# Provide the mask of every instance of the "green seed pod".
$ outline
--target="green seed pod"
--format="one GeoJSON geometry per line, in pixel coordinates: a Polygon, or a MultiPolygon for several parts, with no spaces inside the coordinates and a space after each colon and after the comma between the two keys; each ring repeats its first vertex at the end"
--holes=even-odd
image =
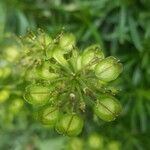
{"type": "Polygon", "coordinates": [[[114,80],[119,76],[123,69],[123,67],[121,63],[118,63],[118,59],[115,58],[111,56],[109,57],[108,57],[99,62],[95,67],[95,75],[101,80],[105,82],[109,82],[114,80]]]}
{"type": "Polygon", "coordinates": [[[83,121],[78,115],[74,114],[64,114],[66,115],[62,115],[62,116],[58,122],[57,121],[56,130],[59,132],[57,133],[64,134],[70,136],[76,136],[81,133],[83,126],[83,121]]]}
{"type": "Polygon", "coordinates": [[[40,106],[45,104],[49,101],[50,97],[50,89],[48,87],[37,85],[30,85],[28,86],[27,86],[25,90],[25,94],[24,97],[27,102],[33,105],[38,105],[40,106]]]}
{"type": "Polygon", "coordinates": [[[65,34],[60,38],[59,43],[60,47],[63,49],[63,53],[67,53],[70,52],[70,51],[76,43],[76,39],[74,35],[69,33],[67,34],[65,34]]]}
{"type": "Polygon", "coordinates": [[[97,116],[103,120],[108,122],[111,121],[115,120],[118,115],[119,115],[122,109],[122,107],[119,101],[115,98],[111,96],[104,96],[99,100],[98,101],[95,107],[94,106],[94,111],[97,116]]]}
{"type": "Polygon", "coordinates": [[[103,150],[104,142],[104,141],[103,137],[95,133],[94,133],[90,135],[88,139],[88,144],[91,149],[96,150],[103,150]]]}
{"type": "Polygon", "coordinates": [[[60,115],[59,110],[57,107],[49,106],[48,106],[44,108],[40,111],[39,112],[38,114],[40,122],[44,125],[45,125],[49,127],[54,127],[59,117],[59,113],[60,115]]]}
{"type": "Polygon", "coordinates": [[[8,99],[10,95],[10,91],[4,89],[0,91],[0,103],[2,103],[6,101],[8,100],[6,99],[8,99]]]}
{"type": "Polygon", "coordinates": [[[49,64],[45,62],[46,63],[44,63],[40,66],[37,67],[36,70],[38,78],[46,80],[51,80],[56,78],[60,76],[59,75],[55,73],[51,72],[50,71],[50,65],[49,64]]]}
{"type": "Polygon", "coordinates": [[[64,54],[62,49],[59,48],[61,47],[56,47],[53,51],[53,58],[60,64],[64,66],[68,66],[68,62],[67,61],[64,57],[64,54]]]}
{"type": "Polygon", "coordinates": [[[92,45],[88,47],[83,51],[82,58],[82,67],[83,67],[89,64],[89,63],[93,63],[91,62],[95,60],[93,59],[101,59],[99,60],[104,59],[104,55],[101,49],[100,45],[96,44],[95,44],[93,45],[92,45]]]}

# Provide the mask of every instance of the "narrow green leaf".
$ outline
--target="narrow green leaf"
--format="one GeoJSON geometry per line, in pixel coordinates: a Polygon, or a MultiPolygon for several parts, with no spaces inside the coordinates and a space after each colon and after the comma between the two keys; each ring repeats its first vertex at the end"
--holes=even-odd
{"type": "Polygon", "coordinates": [[[2,3],[0,3],[0,40],[3,36],[5,26],[6,16],[6,12],[4,7],[2,3]]]}
{"type": "Polygon", "coordinates": [[[137,28],[137,25],[134,19],[130,16],[129,19],[129,27],[132,40],[134,44],[138,51],[141,51],[142,49],[141,39],[137,28]]]}

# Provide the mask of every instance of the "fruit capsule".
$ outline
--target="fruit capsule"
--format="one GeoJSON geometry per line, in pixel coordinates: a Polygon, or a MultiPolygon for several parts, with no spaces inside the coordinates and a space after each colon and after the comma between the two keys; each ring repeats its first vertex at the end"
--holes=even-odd
{"type": "Polygon", "coordinates": [[[33,105],[43,105],[47,103],[49,101],[50,97],[50,89],[47,87],[39,85],[31,85],[27,86],[25,90],[25,94],[24,97],[27,102],[33,105]]]}
{"type": "Polygon", "coordinates": [[[96,44],[94,44],[90,46],[85,49],[82,55],[82,67],[83,67],[89,64],[90,62],[91,64],[93,60],[97,58],[101,60],[104,59],[104,55],[101,49],[100,45],[96,44]]]}
{"type": "Polygon", "coordinates": [[[65,34],[60,38],[59,43],[60,47],[62,48],[64,52],[62,53],[68,53],[73,47],[76,43],[76,40],[74,35],[72,34],[68,34],[70,33],[66,34],[65,34]]]}
{"type": "Polygon", "coordinates": [[[40,122],[44,125],[46,125],[50,127],[54,127],[59,117],[59,109],[56,107],[50,106],[48,106],[44,108],[40,111],[39,111],[38,115],[39,113],[39,118],[40,122]]]}
{"type": "Polygon", "coordinates": [[[115,98],[111,96],[106,96],[102,97],[99,101],[98,99],[97,103],[94,108],[94,111],[97,116],[103,120],[108,122],[111,121],[115,120],[116,118],[120,113],[122,109],[122,107],[119,101],[115,98]]]}
{"type": "Polygon", "coordinates": [[[83,121],[78,115],[74,114],[64,114],[57,123],[56,128],[57,131],[61,134],[67,135],[70,136],[76,136],[81,133],[83,126],[83,121]]]}
{"type": "Polygon", "coordinates": [[[99,62],[95,67],[95,75],[101,80],[105,82],[109,82],[114,80],[119,76],[123,69],[122,64],[118,62],[118,61],[115,57],[109,56],[111,57],[108,57],[99,62]]]}

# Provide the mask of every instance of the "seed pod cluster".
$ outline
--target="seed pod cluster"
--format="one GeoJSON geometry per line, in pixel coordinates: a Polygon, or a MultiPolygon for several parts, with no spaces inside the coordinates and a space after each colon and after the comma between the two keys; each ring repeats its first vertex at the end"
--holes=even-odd
{"type": "Polygon", "coordinates": [[[29,67],[24,73],[24,77],[28,84],[28,85],[25,89],[24,97],[27,102],[34,106],[38,108],[38,119],[44,126],[51,127],[55,128],[58,133],[70,136],[75,136],[81,133],[83,128],[84,122],[83,115],[86,111],[87,105],[92,106],[94,114],[99,118],[107,122],[115,120],[121,111],[121,104],[114,96],[117,90],[113,87],[109,86],[109,82],[114,81],[119,76],[123,69],[122,65],[118,59],[114,57],[110,56],[105,58],[104,54],[100,45],[96,44],[91,45],[83,50],[84,51],[79,51],[76,46],[76,39],[73,34],[67,33],[62,33],[53,39],[43,32],[39,35],[35,35],[29,38],[27,44],[24,44],[26,49],[28,49],[28,54],[23,62],[29,61],[29,63],[23,63],[29,67]]]}

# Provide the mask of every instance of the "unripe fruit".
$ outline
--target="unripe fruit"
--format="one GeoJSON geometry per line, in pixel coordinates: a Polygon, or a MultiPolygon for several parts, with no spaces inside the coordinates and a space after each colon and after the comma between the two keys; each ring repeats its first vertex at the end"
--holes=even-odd
{"type": "Polygon", "coordinates": [[[44,125],[46,125],[50,127],[54,127],[59,117],[59,109],[56,107],[50,106],[48,106],[44,108],[40,111],[39,111],[38,115],[39,113],[39,118],[40,122],[44,125]]]}
{"type": "Polygon", "coordinates": [[[60,38],[59,43],[60,47],[63,49],[64,53],[68,53],[73,47],[76,43],[76,40],[74,35],[72,34],[65,34],[60,38]]]}
{"type": "Polygon", "coordinates": [[[40,105],[40,106],[45,104],[49,101],[50,97],[50,89],[48,87],[37,85],[30,85],[28,86],[27,86],[25,90],[25,94],[24,97],[27,102],[33,105],[40,105]]]}
{"type": "Polygon", "coordinates": [[[81,133],[83,126],[83,121],[78,115],[74,114],[64,114],[57,123],[56,128],[57,131],[61,134],[67,135],[70,136],[76,136],[81,133]]]}
{"type": "Polygon", "coordinates": [[[93,61],[95,61],[93,60],[97,58],[101,60],[104,59],[104,55],[101,49],[100,45],[96,44],[92,45],[85,49],[82,56],[82,67],[83,67],[87,65],[93,61]]]}
{"type": "Polygon", "coordinates": [[[53,55],[52,55],[55,60],[60,64],[64,66],[68,66],[68,62],[67,61],[64,57],[64,51],[59,47],[55,47],[55,49],[53,49],[53,55]]]}
{"type": "Polygon", "coordinates": [[[95,67],[95,75],[101,80],[105,82],[109,82],[114,80],[119,76],[123,69],[122,64],[117,62],[119,61],[115,58],[111,56],[109,57],[108,57],[99,62],[95,67]]]}
{"type": "Polygon", "coordinates": [[[103,97],[99,100],[98,101],[95,107],[94,106],[94,111],[97,116],[103,120],[108,122],[111,121],[115,120],[116,118],[120,113],[122,109],[120,102],[115,98],[111,96],[105,96],[103,97]]]}

